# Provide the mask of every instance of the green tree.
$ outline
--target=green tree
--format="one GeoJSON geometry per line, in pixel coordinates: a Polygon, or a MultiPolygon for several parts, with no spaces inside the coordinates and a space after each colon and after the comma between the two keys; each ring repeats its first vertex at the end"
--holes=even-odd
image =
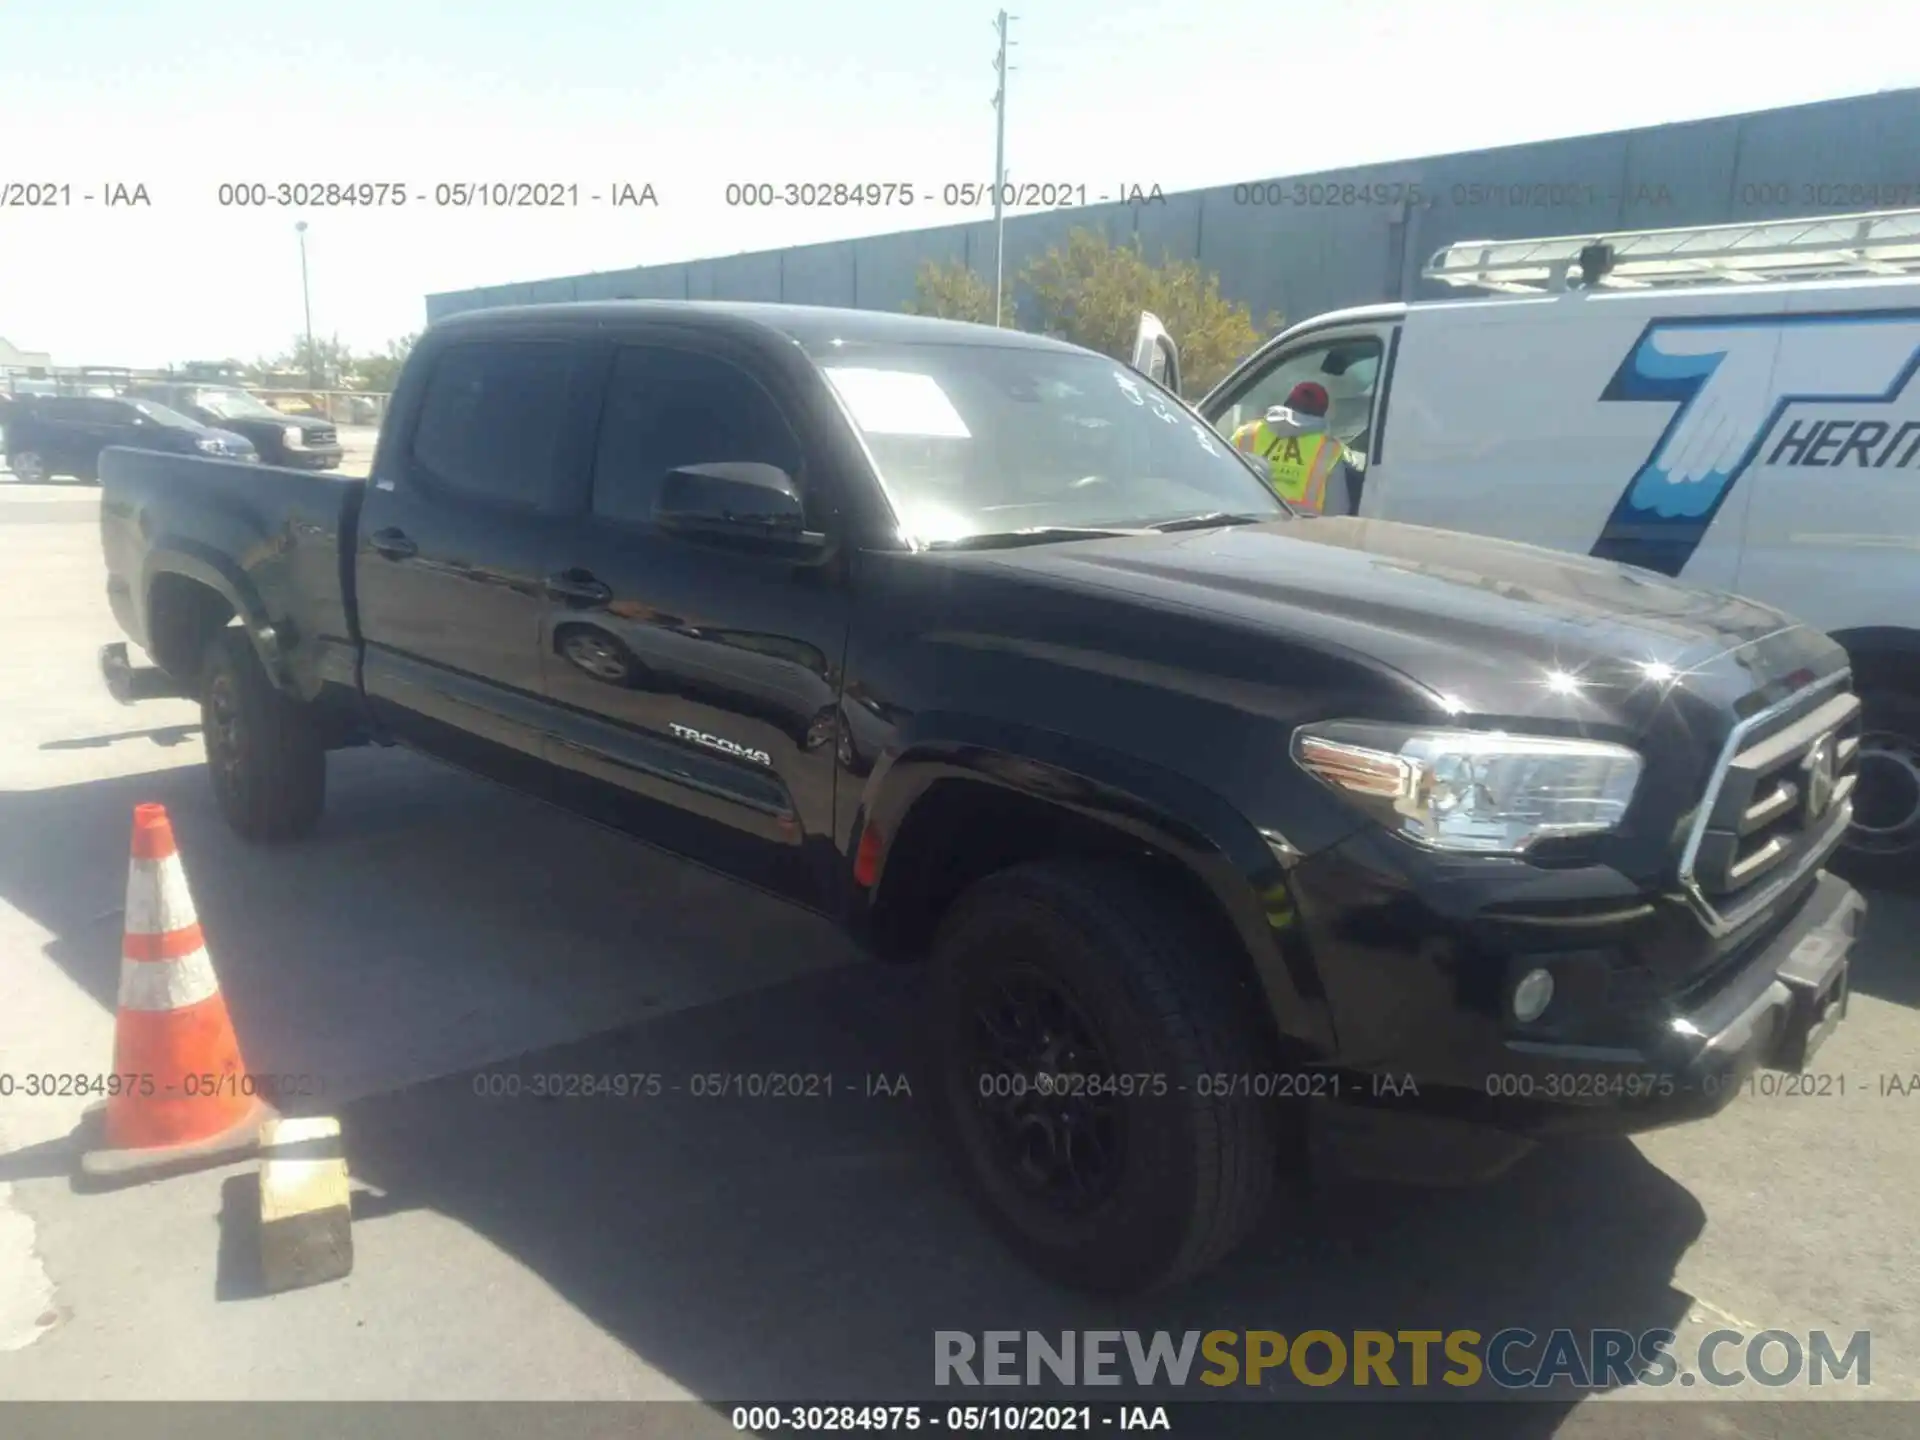
{"type": "MultiPolygon", "coordinates": [[[[992,286],[961,260],[943,262],[924,261],[919,268],[915,284],[915,298],[904,307],[907,313],[993,325],[994,299],[992,286]]],[[[1014,308],[1009,295],[1004,302],[1005,322],[1013,324],[1014,308]]]]}
{"type": "Polygon", "coordinates": [[[361,388],[373,392],[391,392],[395,387],[401,368],[418,337],[418,331],[387,343],[381,353],[354,358],[351,372],[361,388]]]}
{"type": "MultiPolygon", "coordinates": [[[[1165,259],[1158,266],[1148,262],[1137,241],[1116,246],[1100,233],[1082,228],[1071,232],[1064,246],[1056,246],[1027,265],[1020,274],[1032,294],[1044,331],[1124,361],[1130,359],[1140,311],[1151,311],[1161,319],[1179,347],[1184,389],[1195,396],[1213,385],[1264,338],[1247,309],[1220,296],[1218,277],[1192,260],[1165,259]]],[[[1281,324],[1279,315],[1269,315],[1264,333],[1271,334],[1281,324]]]]}

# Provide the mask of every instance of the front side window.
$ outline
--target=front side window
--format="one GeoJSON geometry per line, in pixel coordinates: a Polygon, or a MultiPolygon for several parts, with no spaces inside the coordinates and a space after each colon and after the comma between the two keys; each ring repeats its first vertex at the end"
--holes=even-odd
{"type": "Polygon", "coordinates": [[[452,345],[434,359],[412,444],[413,458],[431,480],[459,494],[498,503],[538,506],[551,499],[572,371],[573,349],[561,342],[505,341],[452,345]]]}
{"type": "Polygon", "coordinates": [[[1219,513],[1277,520],[1288,513],[1220,438],[1160,389],[1120,363],[1091,353],[1026,346],[938,343],[875,344],[837,343],[821,345],[813,355],[871,456],[905,533],[928,544],[942,544],[1045,529],[1128,529],[1219,513]]]}
{"type": "Polygon", "coordinates": [[[1379,339],[1365,335],[1289,352],[1241,393],[1213,422],[1221,435],[1231,438],[1241,427],[1260,420],[1272,407],[1284,407],[1304,389],[1304,396],[1325,396],[1325,429],[1362,463],[1368,449],[1375,391],[1383,352],[1379,339]]]}
{"type": "Polygon", "coordinates": [[[617,353],[604,404],[594,474],[592,507],[595,515],[630,523],[648,523],[667,473],[681,466],[727,462],[756,462],[773,465],[796,477],[800,468],[800,445],[769,395],[746,372],[723,360],[699,353],[652,347],[630,347],[617,353]]]}

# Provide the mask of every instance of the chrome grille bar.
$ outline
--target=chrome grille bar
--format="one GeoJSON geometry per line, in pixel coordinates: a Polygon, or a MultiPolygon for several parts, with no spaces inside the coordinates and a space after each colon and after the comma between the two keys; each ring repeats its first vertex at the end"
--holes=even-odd
{"type": "Polygon", "coordinates": [[[1857,736],[1838,736],[1840,728],[1857,723],[1859,699],[1847,691],[1821,699],[1851,679],[1848,670],[1818,680],[1734,726],[1723,744],[1682,849],[1678,878],[1686,895],[1714,935],[1736,929],[1829,858],[1850,822],[1854,776],[1847,772],[1858,750],[1857,736]],[[1805,792],[1794,770],[1825,737],[1833,737],[1834,788],[1824,812],[1795,825],[1805,792]]]}

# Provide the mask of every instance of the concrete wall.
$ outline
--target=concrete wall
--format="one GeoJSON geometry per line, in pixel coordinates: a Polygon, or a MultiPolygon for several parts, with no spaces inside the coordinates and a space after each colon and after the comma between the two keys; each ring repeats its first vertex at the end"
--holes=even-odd
{"type": "MultiPolygon", "coordinates": [[[[1701,225],[1920,205],[1920,90],[1911,89],[1754,114],[1406,161],[1171,195],[1159,203],[1104,205],[1011,217],[1006,224],[1008,277],[1079,225],[1100,229],[1116,240],[1139,235],[1149,254],[1194,258],[1219,274],[1224,295],[1249,307],[1258,323],[1271,313],[1295,320],[1345,305],[1450,293],[1418,276],[1433,252],[1457,241],[1701,225]]],[[[428,320],[464,310],[539,301],[604,298],[758,299],[897,310],[912,298],[914,277],[922,260],[958,258],[990,278],[994,261],[991,223],[975,222],[772,251],[429,295],[428,320]]]]}

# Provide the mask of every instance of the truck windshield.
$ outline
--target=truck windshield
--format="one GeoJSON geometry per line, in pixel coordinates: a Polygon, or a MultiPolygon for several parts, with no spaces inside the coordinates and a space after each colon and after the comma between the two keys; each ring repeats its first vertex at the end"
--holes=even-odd
{"type": "Polygon", "coordinates": [[[235,389],[199,390],[194,398],[198,407],[221,419],[253,419],[284,420],[284,416],[244,391],[235,389]]]}
{"type": "Polygon", "coordinates": [[[164,405],[145,399],[135,399],[130,402],[135,410],[164,425],[180,428],[200,429],[199,423],[187,416],[164,405]]]}
{"type": "Polygon", "coordinates": [[[865,443],[905,532],[926,544],[952,544],[999,535],[1051,538],[1162,525],[1195,517],[1278,519],[1290,513],[1216,433],[1126,366],[1093,354],[1018,346],[930,343],[875,345],[839,344],[815,357],[865,443]]]}

